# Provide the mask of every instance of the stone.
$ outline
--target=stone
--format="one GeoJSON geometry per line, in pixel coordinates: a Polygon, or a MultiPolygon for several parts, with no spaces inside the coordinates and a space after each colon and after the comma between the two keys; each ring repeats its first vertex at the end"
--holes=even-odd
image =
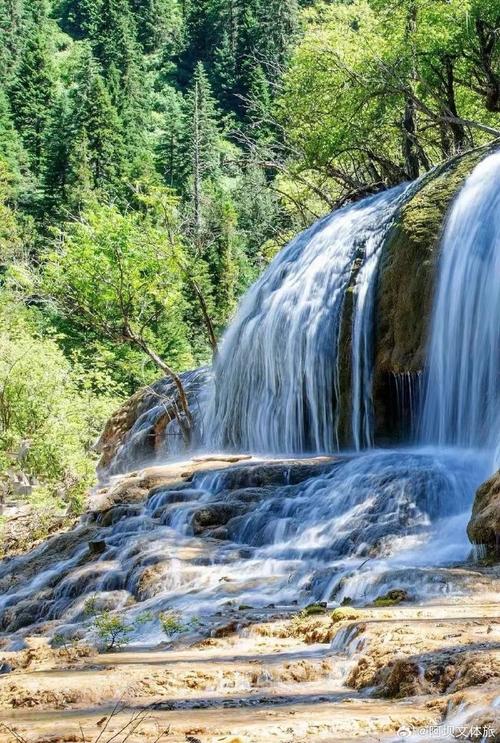
{"type": "Polygon", "coordinates": [[[487,556],[495,561],[500,558],[500,469],[492,477],[480,486],[476,493],[471,516],[467,529],[468,536],[471,542],[484,548],[487,556]]]}
{"type": "Polygon", "coordinates": [[[106,541],[102,540],[89,541],[89,554],[92,558],[102,554],[106,551],[106,541]]]}

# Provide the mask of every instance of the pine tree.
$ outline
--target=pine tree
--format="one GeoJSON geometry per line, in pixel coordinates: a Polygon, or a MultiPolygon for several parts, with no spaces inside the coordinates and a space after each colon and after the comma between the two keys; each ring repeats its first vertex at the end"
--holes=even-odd
{"type": "Polygon", "coordinates": [[[116,195],[121,190],[120,177],[125,167],[125,157],[120,120],[107,90],[96,61],[88,44],[83,44],[70,93],[59,100],[54,112],[50,134],[51,145],[46,162],[45,186],[50,201],[60,200],[73,206],[81,202],[82,194],[92,188],[107,194],[116,195]]]}
{"type": "Polygon", "coordinates": [[[102,4],[102,0],[62,0],[58,6],[58,10],[60,15],[60,23],[63,30],[75,39],[80,40],[87,38],[94,38],[99,20],[102,4]]]}
{"type": "Polygon", "coordinates": [[[192,196],[193,216],[196,234],[199,238],[202,227],[202,188],[204,179],[215,174],[219,163],[219,136],[217,108],[203,64],[199,62],[196,67],[191,87],[186,97],[184,120],[184,132],[182,148],[185,182],[190,188],[192,196]]]}
{"type": "Polygon", "coordinates": [[[237,105],[241,105],[239,100],[235,96],[236,89],[237,69],[236,48],[230,33],[225,29],[220,44],[214,51],[212,80],[214,80],[214,87],[224,108],[229,109],[237,105]]]}
{"type": "Polygon", "coordinates": [[[267,72],[268,79],[276,78],[282,71],[297,32],[298,24],[298,5],[297,0],[255,0],[256,10],[257,32],[256,46],[263,65],[267,72]]]}
{"type": "Polygon", "coordinates": [[[181,189],[183,184],[183,171],[184,167],[182,145],[183,147],[183,100],[181,94],[171,86],[166,86],[163,92],[162,104],[163,112],[163,131],[157,147],[156,158],[159,171],[168,187],[181,189]]]}
{"type": "Polygon", "coordinates": [[[0,0],[0,84],[8,86],[11,82],[12,76],[16,61],[19,57],[21,45],[22,5],[22,0],[0,0]]]}
{"type": "Polygon", "coordinates": [[[137,38],[137,28],[128,0],[101,0],[100,15],[94,31],[90,38],[94,55],[101,65],[103,78],[115,109],[121,121],[123,142],[131,172],[137,177],[150,169],[149,152],[151,148],[147,142],[151,107],[149,81],[146,75],[137,38]]]}
{"type": "Polygon", "coordinates": [[[112,192],[119,186],[119,176],[124,167],[121,123],[96,62],[88,46],[84,51],[76,79],[76,85],[72,93],[72,118],[74,123],[70,130],[70,135],[74,143],[70,151],[70,157],[74,163],[80,162],[79,151],[82,147],[83,160],[88,162],[94,188],[112,192]]]}
{"type": "Polygon", "coordinates": [[[146,53],[155,52],[166,44],[173,51],[177,45],[182,25],[182,14],[179,0],[132,0],[132,7],[137,25],[137,38],[146,53]]]}
{"type": "Polygon", "coordinates": [[[21,181],[21,176],[26,166],[26,156],[18,135],[14,127],[8,98],[4,91],[0,87],[0,159],[7,167],[12,179],[17,182],[21,181]]]}
{"type": "Polygon", "coordinates": [[[48,42],[46,29],[42,26],[32,28],[29,32],[22,52],[15,78],[10,90],[10,99],[14,120],[29,156],[31,168],[37,177],[40,173],[46,131],[50,116],[50,111],[54,96],[55,84],[55,77],[50,48],[48,42]]]}

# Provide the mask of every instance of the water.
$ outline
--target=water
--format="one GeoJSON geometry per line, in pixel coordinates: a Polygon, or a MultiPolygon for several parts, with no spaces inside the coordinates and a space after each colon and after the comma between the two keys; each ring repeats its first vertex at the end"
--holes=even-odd
{"type": "Polygon", "coordinates": [[[352,435],[357,448],[371,444],[371,333],[375,276],[382,245],[407,188],[403,185],[334,212],[298,236],[278,255],[242,301],[237,315],[226,334],[215,368],[216,395],[208,416],[209,422],[208,443],[215,446],[270,453],[330,452],[339,448],[339,418],[342,404],[349,406],[348,400],[342,400],[339,361],[339,345],[344,305],[348,290],[354,294],[355,306],[352,334],[353,384],[355,403],[353,409],[352,435]]]}
{"type": "MultiPolygon", "coordinates": [[[[69,626],[84,620],[84,598],[97,597],[101,606],[116,608],[135,617],[147,610],[155,614],[166,609],[178,609],[186,616],[212,616],[225,608],[242,604],[253,606],[304,604],[314,600],[339,602],[347,596],[356,602],[372,600],[395,584],[417,594],[416,568],[422,568],[420,584],[429,596],[448,591],[448,583],[423,568],[465,559],[470,549],[463,526],[474,489],[484,477],[485,464],[467,452],[444,451],[438,456],[428,450],[373,451],[321,466],[318,474],[291,485],[287,466],[281,466],[273,485],[262,485],[271,464],[238,467],[205,475],[196,475],[189,485],[155,490],[146,503],[133,507],[128,515],[117,509],[115,522],[100,529],[99,538],[107,547],[97,561],[82,560],[82,545],[76,545],[74,554],[54,566],[43,583],[43,612],[46,618],[59,619],[69,626]]],[[[23,590],[13,589],[4,595],[4,606],[10,610],[25,599],[32,585],[23,590]]],[[[149,639],[162,637],[157,620],[140,631],[149,639]]]]}
{"type": "Polygon", "coordinates": [[[396,419],[398,423],[400,441],[405,441],[414,439],[419,425],[423,380],[423,371],[413,372],[407,371],[392,374],[393,388],[393,394],[395,397],[395,407],[396,419]]]}
{"type": "Polygon", "coordinates": [[[485,447],[492,450],[500,444],[500,152],[488,157],[475,168],[456,199],[449,214],[442,242],[437,294],[433,315],[431,340],[429,350],[428,377],[421,431],[422,440],[440,445],[456,444],[467,447],[485,447]]]}

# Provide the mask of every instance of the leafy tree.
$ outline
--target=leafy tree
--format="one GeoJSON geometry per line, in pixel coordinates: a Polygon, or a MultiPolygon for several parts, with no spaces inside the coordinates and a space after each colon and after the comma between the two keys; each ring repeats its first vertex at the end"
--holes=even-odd
{"type": "Polygon", "coordinates": [[[65,224],[53,249],[47,254],[43,278],[44,292],[54,300],[62,312],[72,317],[72,321],[84,331],[97,332],[117,345],[125,343],[142,352],[156,367],[173,380],[177,388],[182,409],[179,419],[185,438],[189,437],[191,419],[184,391],[179,377],[174,371],[174,366],[184,368],[191,366],[191,358],[183,317],[182,274],[178,268],[183,256],[177,238],[160,229],[138,212],[122,215],[115,206],[95,205],[85,212],[80,219],[65,224]]]}
{"type": "Polygon", "coordinates": [[[285,92],[278,105],[279,118],[288,151],[295,153],[287,161],[283,157],[278,164],[303,182],[310,194],[309,203],[314,210],[317,197],[330,208],[343,200],[416,175],[456,151],[499,134],[486,107],[478,117],[483,87],[477,80],[485,80],[485,69],[498,54],[492,38],[482,62],[477,29],[494,25],[487,3],[471,0],[465,4],[456,0],[440,4],[416,0],[386,3],[379,0],[357,0],[348,4],[321,5],[307,12],[308,29],[296,51],[285,79],[285,92]],[[472,11],[478,15],[471,31],[470,15],[472,11]]]}

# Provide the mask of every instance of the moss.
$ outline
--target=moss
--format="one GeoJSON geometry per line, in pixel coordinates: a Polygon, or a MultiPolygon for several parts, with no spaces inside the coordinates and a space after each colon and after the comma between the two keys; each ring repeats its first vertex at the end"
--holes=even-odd
{"type": "Polygon", "coordinates": [[[320,614],[326,614],[326,603],[314,603],[305,607],[299,614],[303,617],[312,616],[320,614]]]}
{"type": "Polygon", "coordinates": [[[403,601],[407,601],[409,597],[406,591],[402,589],[392,589],[382,596],[378,597],[374,600],[373,605],[377,607],[385,607],[397,605],[403,601]]]}
{"type": "Polygon", "coordinates": [[[338,430],[339,442],[344,446],[350,446],[353,442],[351,423],[352,377],[352,337],[353,315],[355,304],[355,288],[358,275],[362,265],[362,258],[357,256],[352,265],[348,288],[344,295],[338,341],[338,384],[339,398],[337,402],[338,430]]]}
{"type": "Polygon", "coordinates": [[[331,615],[332,622],[336,623],[341,621],[350,620],[355,620],[359,619],[362,615],[360,611],[351,608],[343,607],[339,607],[334,610],[331,615]]]}

